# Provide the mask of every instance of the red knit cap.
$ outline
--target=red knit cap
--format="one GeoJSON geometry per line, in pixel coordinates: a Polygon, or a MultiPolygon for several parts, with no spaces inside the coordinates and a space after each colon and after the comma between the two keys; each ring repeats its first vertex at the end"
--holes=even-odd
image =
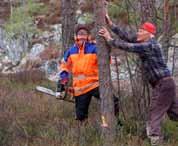
{"type": "Polygon", "coordinates": [[[142,24],[140,28],[145,30],[153,34],[157,33],[156,32],[156,26],[152,23],[148,22],[144,22],[146,23],[142,24]]]}

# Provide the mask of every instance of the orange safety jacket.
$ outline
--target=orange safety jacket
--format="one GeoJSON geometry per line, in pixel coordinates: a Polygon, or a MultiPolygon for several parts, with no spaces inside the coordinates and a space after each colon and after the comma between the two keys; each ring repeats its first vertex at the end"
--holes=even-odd
{"type": "Polygon", "coordinates": [[[87,42],[84,46],[79,48],[75,43],[70,49],[68,49],[65,53],[63,59],[60,66],[60,75],[61,79],[64,79],[69,77],[69,73],[71,73],[73,77],[73,84],[74,92],[74,96],[78,96],[83,94],[99,86],[98,75],[97,53],[97,48],[95,44],[87,42]]]}

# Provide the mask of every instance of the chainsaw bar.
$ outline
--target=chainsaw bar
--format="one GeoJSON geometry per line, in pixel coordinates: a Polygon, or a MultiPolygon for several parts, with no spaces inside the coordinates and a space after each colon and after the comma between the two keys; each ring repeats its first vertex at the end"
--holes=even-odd
{"type": "MultiPolygon", "coordinates": [[[[57,94],[57,93],[50,89],[40,86],[36,86],[36,90],[50,95],[57,97],[57,94]]],[[[60,96],[60,92],[58,95],[59,96],[60,96]]]]}
{"type": "Polygon", "coordinates": [[[74,103],[74,101],[73,100],[69,100],[62,97],[63,93],[59,92],[56,92],[48,88],[40,86],[36,86],[36,90],[42,93],[43,93],[56,97],[56,99],[60,100],[64,100],[65,101],[74,103]]]}

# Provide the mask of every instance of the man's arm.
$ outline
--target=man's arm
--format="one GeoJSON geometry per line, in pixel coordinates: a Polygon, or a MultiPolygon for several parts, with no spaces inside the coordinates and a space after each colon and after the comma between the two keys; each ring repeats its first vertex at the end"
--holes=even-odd
{"type": "Polygon", "coordinates": [[[119,36],[122,40],[129,42],[136,42],[137,40],[137,36],[136,31],[132,28],[128,27],[130,26],[125,27],[124,25],[124,27],[120,25],[118,26],[115,25],[110,18],[108,14],[106,14],[105,18],[108,25],[115,34],[119,36]]]}
{"type": "Polygon", "coordinates": [[[100,29],[98,33],[100,36],[104,37],[107,42],[110,46],[112,46],[122,49],[126,51],[137,53],[142,53],[146,51],[148,51],[148,49],[152,48],[152,43],[148,41],[149,42],[137,43],[131,43],[118,39],[113,39],[111,36],[109,31],[104,27],[100,29]]]}
{"type": "Polygon", "coordinates": [[[113,39],[115,40],[111,40],[107,41],[109,45],[113,46],[115,47],[129,52],[138,53],[140,54],[145,52],[149,50],[147,49],[150,49],[152,46],[151,42],[135,43],[129,43],[125,41],[122,41],[118,39],[113,39]]]}
{"type": "Polygon", "coordinates": [[[132,29],[129,27],[128,26],[126,27],[120,26],[122,25],[117,26],[114,24],[112,24],[110,28],[111,28],[112,32],[113,32],[117,35],[123,40],[129,42],[131,42],[136,43],[137,41],[137,35],[134,29],[132,29]]]}

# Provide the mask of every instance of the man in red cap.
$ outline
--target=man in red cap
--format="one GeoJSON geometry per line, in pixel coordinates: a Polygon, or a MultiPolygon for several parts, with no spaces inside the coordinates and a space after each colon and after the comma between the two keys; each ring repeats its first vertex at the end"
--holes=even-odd
{"type": "Polygon", "coordinates": [[[108,44],[117,48],[130,52],[137,53],[141,60],[143,66],[145,78],[146,77],[152,87],[152,96],[150,100],[150,106],[147,127],[147,134],[151,141],[151,145],[158,145],[162,142],[161,127],[161,123],[165,114],[167,113],[170,119],[173,120],[178,121],[178,101],[176,98],[176,88],[175,83],[167,66],[163,56],[162,50],[159,43],[155,39],[156,28],[155,25],[149,22],[146,22],[140,27],[138,32],[133,35],[121,28],[114,25],[110,19],[108,15],[106,15],[106,21],[109,25],[114,33],[116,33],[121,39],[113,39],[107,29],[103,27],[99,32],[100,36],[104,37],[108,44]]]}

